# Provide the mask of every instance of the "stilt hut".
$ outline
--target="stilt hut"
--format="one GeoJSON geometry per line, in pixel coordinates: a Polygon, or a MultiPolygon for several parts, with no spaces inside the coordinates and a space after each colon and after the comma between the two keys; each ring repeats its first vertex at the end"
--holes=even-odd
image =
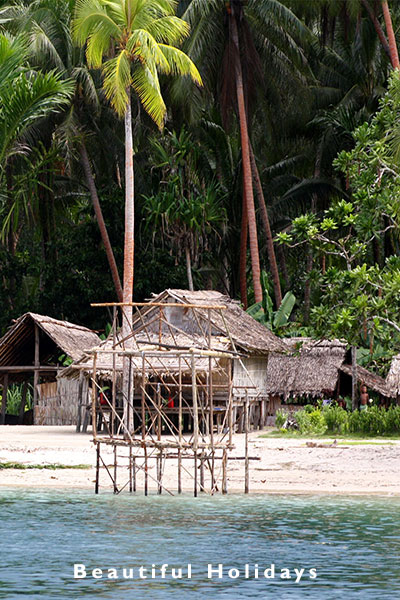
{"type": "MultiPolygon", "coordinates": [[[[335,399],[346,396],[351,396],[352,370],[350,352],[344,343],[338,340],[316,340],[309,338],[285,338],[285,342],[292,352],[284,356],[277,354],[272,354],[268,362],[267,387],[270,400],[268,408],[270,417],[274,417],[277,409],[281,408],[282,404],[293,410],[305,403],[313,402],[317,399],[335,399]]],[[[384,398],[393,397],[392,391],[383,378],[360,366],[356,368],[357,384],[365,384],[368,388],[384,398]]],[[[269,419],[271,425],[274,419],[269,419]]]]}
{"type": "Polygon", "coordinates": [[[77,383],[61,379],[57,381],[56,376],[59,370],[65,367],[66,362],[79,359],[85,349],[100,344],[100,338],[92,331],[80,325],[29,312],[18,318],[0,340],[0,380],[3,389],[2,396],[0,423],[11,422],[24,422],[25,404],[28,384],[33,383],[33,417],[30,421],[40,425],[66,425],[75,423],[78,403],[77,383]],[[10,384],[22,383],[22,398],[19,417],[6,418],[7,394],[10,384]]]}
{"type": "MultiPolygon", "coordinates": [[[[138,307],[133,317],[132,345],[140,352],[164,351],[163,356],[146,362],[144,369],[147,378],[157,394],[164,394],[166,389],[170,390],[166,399],[170,398],[172,412],[172,398],[179,372],[184,385],[191,386],[192,366],[187,360],[182,360],[178,366],[177,358],[169,359],[172,350],[179,352],[194,349],[200,352],[218,352],[218,358],[211,355],[196,359],[196,376],[205,389],[210,389],[207,380],[211,361],[213,405],[224,405],[227,401],[227,389],[232,389],[234,421],[241,430],[243,406],[246,397],[251,406],[250,417],[253,427],[262,427],[266,422],[268,397],[266,380],[268,357],[271,352],[280,353],[288,351],[285,343],[245,312],[236,301],[216,291],[193,291],[169,289],[152,298],[149,303],[138,307]],[[231,361],[232,352],[239,359],[231,361]]],[[[111,351],[127,345],[120,340],[119,333],[115,334],[100,346],[96,364],[96,375],[103,380],[103,392],[111,389],[113,376],[120,381],[123,368],[123,360],[111,351]]],[[[77,379],[83,372],[87,379],[91,377],[93,361],[91,356],[87,355],[64,370],[61,377],[77,379]]],[[[131,360],[134,395],[139,403],[142,372],[141,361],[136,357],[131,360]]]]}

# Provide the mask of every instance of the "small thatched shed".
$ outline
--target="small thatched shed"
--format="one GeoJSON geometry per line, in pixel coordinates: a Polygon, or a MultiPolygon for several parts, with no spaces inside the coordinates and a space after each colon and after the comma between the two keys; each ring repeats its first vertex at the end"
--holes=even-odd
{"type": "Polygon", "coordinates": [[[400,397],[400,354],[398,354],[393,357],[389,371],[386,378],[386,383],[392,393],[393,397],[398,398],[400,397]]]}
{"type": "Polygon", "coordinates": [[[269,360],[267,375],[267,389],[270,397],[283,397],[284,400],[304,396],[317,397],[332,396],[337,386],[339,375],[339,370],[345,361],[346,355],[346,345],[338,340],[314,340],[310,338],[286,338],[285,341],[291,352],[287,355],[272,354],[269,360]]]}
{"type": "MultiPolygon", "coordinates": [[[[56,376],[66,359],[77,360],[84,350],[100,343],[99,337],[93,331],[79,325],[30,312],[18,318],[0,340],[0,380],[3,386],[3,397],[0,423],[5,423],[7,390],[10,384],[24,382],[24,390],[29,381],[33,380],[34,402],[34,422],[38,424],[71,424],[75,421],[77,409],[73,401],[75,395],[66,382],[56,383],[56,376]],[[64,391],[61,395],[61,387],[64,391]]],[[[20,416],[21,421],[24,409],[22,405],[20,416]]]]}
{"type": "MultiPolygon", "coordinates": [[[[272,354],[268,364],[267,387],[271,401],[269,409],[270,414],[274,414],[282,399],[287,402],[291,399],[308,397],[313,398],[334,398],[351,394],[352,367],[349,363],[350,355],[344,343],[338,340],[314,340],[310,338],[286,338],[285,342],[291,348],[291,354],[287,355],[272,354]]],[[[387,398],[393,397],[393,393],[385,380],[377,375],[360,366],[357,366],[357,384],[365,384],[371,390],[387,398]]]]}

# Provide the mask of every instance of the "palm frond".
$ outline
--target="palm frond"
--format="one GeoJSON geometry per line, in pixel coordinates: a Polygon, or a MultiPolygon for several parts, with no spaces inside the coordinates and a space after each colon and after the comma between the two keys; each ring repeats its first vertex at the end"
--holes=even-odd
{"type": "Polygon", "coordinates": [[[159,47],[167,60],[169,65],[169,72],[182,76],[190,76],[194,82],[201,86],[203,85],[199,71],[191,59],[182,51],[172,46],[164,44],[159,44],[159,47]]]}
{"type": "Polygon", "coordinates": [[[104,88],[106,96],[110,101],[119,116],[124,116],[128,100],[127,90],[132,81],[131,74],[131,64],[127,50],[123,50],[115,57],[105,62],[103,67],[104,81],[104,88]]]}
{"type": "Polygon", "coordinates": [[[166,107],[161,94],[157,73],[156,72],[152,73],[149,68],[143,65],[138,65],[135,69],[132,76],[132,85],[146,111],[152,119],[158,126],[161,129],[163,125],[166,113],[166,107]]]}

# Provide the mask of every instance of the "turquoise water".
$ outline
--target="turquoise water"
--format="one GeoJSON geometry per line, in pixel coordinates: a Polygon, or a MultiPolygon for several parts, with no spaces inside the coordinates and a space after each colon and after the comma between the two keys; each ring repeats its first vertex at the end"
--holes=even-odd
{"type": "Polygon", "coordinates": [[[0,490],[0,598],[67,599],[72,598],[180,600],[260,598],[334,600],[341,598],[382,600],[400,596],[400,500],[395,498],[353,498],[309,496],[218,496],[213,498],[118,496],[77,491],[24,491],[0,490]],[[92,579],[90,571],[95,568],[107,569],[116,567],[121,577],[123,567],[133,569],[134,579],[92,579]],[[167,579],[161,579],[159,567],[164,563],[177,568],[192,564],[192,578],[173,579],[167,570],[167,579]],[[207,564],[224,564],[223,579],[207,579],[207,564]],[[262,570],[275,565],[275,578],[253,579],[255,563],[262,570]],[[139,579],[139,566],[150,569],[153,563],[157,568],[157,579],[139,579]],[[89,577],[74,580],[73,563],[85,564],[89,577]],[[226,573],[232,568],[240,569],[240,577],[231,580],[226,573]],[[300,582],[295,583],[295,569],[306,569],[300,582]],[[281,570],[289,574],[293,579],[280,579],[281,570]],[[245,563],[250,565],[250,578],[245,578],[245,563]],[[317,577],[310,580],[309,571],[316,568],[317,577]]]}

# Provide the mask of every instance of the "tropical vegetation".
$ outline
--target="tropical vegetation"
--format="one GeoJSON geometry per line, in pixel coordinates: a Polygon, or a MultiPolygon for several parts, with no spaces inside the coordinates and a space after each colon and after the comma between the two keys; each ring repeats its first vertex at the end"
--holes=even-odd
{"type": "Polygon", "coordinates": [[[239,299],[254,316],[279,335],[337,336],[358,347],[359,361],[385,374],[391,355],[400,350],[400,324],[397,301],[400,283],[399,236],[400,87],[397,42],[400,13],[398,3],[390,0],[144,0],[4,0],[0,8],[0,266],[1,330],[26,309],[48,314],[102,329],[109,315],[89,308],[92,301],[141,301],[166,287],[213,288],[239,299]]]}

